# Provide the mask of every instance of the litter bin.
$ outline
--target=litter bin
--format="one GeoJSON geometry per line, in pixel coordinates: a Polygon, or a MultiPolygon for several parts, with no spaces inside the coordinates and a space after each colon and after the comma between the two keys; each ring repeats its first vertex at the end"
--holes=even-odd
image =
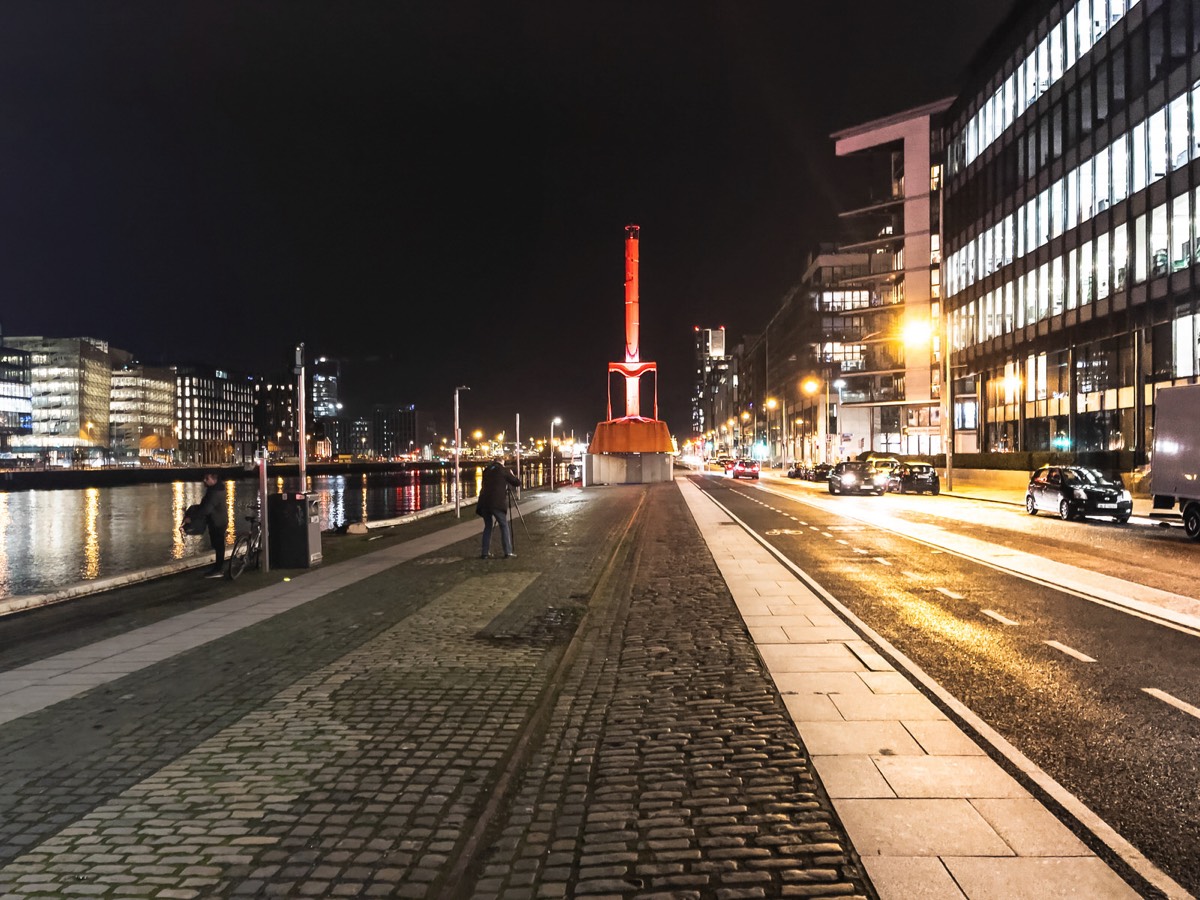
{"type": "Polygon", "coordinates": [[[322,562],[322,552],[318,500],[303,493],[272,494],[268,498],[268,517],[270,561],[273,568],[309,568],[322,562]]]}

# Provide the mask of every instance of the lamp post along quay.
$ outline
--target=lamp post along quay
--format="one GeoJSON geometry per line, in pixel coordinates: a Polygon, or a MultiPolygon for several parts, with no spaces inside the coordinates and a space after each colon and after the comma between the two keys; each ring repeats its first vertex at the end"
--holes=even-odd
{"type": "Polygon", "coordinates": [[[305,370],[304,351],[305,345],[302,341],[296,348],[295,355],[295,370],[298,380],[298,468],[300,483],[300,493],[307,493],[306,468],[305,391],[305,370]]]}
{"type": "Polygon", "coordinates": [[[561,417],[555,417],[550,424],[550,437],[548,445],[549,449],[549,478],[551,491],[555,491],[556,487],[554,471],[554,446],[553,442],[554,430],[554,426],[561,423],[561,417]]]}
{"type": "Polygon", "coordinates": [[[457,386],[454,390],[454,484],[453,488],[455,512],[456,518],[461,518],[460,473],[460,455],[461,435],[459,419],[460,408],[459,403],[459,392],[471,390],[468,386],[457,386]]]}

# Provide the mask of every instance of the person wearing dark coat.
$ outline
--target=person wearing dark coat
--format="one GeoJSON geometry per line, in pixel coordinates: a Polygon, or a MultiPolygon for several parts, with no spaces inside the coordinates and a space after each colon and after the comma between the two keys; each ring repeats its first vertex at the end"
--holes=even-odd
{"type": "Polygon", "coordinates": [[[484,518],[481,558],[488,559],[493,525],[499,525],[505,558],[514,557],[510,527],[508,519],[508,490],[510,486],[519,487],[521,482],[513,473],[503,466],[500,460],[495,459],[484,469],[476,509],[477,515],[484,518]]]}
{"type": "MultiPolygon", "coordinates": [[[[206,491],[194,515],[205,520],[211,545],[215,553],[215,562],[204,574],[211,578],[222,577],[225,552],[225,536],[228,525],[228,520],[225,485],[214,472],[207,472],[204,477],[206,491]]],[[[190,521],[190,517],[185,517],[184,526],[190,521]]]]}

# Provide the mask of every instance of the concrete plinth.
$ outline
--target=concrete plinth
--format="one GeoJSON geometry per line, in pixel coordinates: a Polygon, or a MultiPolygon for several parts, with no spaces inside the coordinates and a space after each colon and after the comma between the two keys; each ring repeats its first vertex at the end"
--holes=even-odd
{"type": "Polygon", "coordinates": [[[584,458],[584,487],[599,484],[641,484],[670,481],[673,477],[671,454],[660,453],[596,454],[588,453],[584,458]]]}

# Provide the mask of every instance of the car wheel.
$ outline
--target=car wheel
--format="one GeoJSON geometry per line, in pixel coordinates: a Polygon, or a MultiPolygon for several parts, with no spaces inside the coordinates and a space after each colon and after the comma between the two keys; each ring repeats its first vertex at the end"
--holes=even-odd
{"type": "Polygon", "coordinates": [[[1069,502],[1065,499],[1061,500],[1058,508],[1060,519],[1066,521],[1070,521],[1072,518],[1071,510],[1069,502]]]}
{"type": "Polygon", "coordinates": [[[838,492],[837,491],[832,483],[831,482],[828,486],[828,492],[831,494],[835,494],[838,492]]]}
{"type": "Polygon", "coordinates": [[[1127,524],[1130,518],[1130,514],[1124,514],[1119,516],[1113,517],[1115,522],[1122,525],[1127,524]]]}
{"type": "Polygon", "coordinates": [[[934,485],[931,490],[930,493],[935,496],[940,494],[940,485],[934,485]]]}
{"type": "Polygon", "coordinates": [[[1188,537],[1193,540],[1200,540],[1200,506],[1194,503],[1185,509],[1183,517],[1185,532],[1188,537]]]}
{"type": "Polygon", "coordinates": [[[1035,500],[1031,494],[1027,494],[1025,501],[1025,506],[1026,510],[1029,515],[1036,515],[1038,511],[1035,500]]]}

